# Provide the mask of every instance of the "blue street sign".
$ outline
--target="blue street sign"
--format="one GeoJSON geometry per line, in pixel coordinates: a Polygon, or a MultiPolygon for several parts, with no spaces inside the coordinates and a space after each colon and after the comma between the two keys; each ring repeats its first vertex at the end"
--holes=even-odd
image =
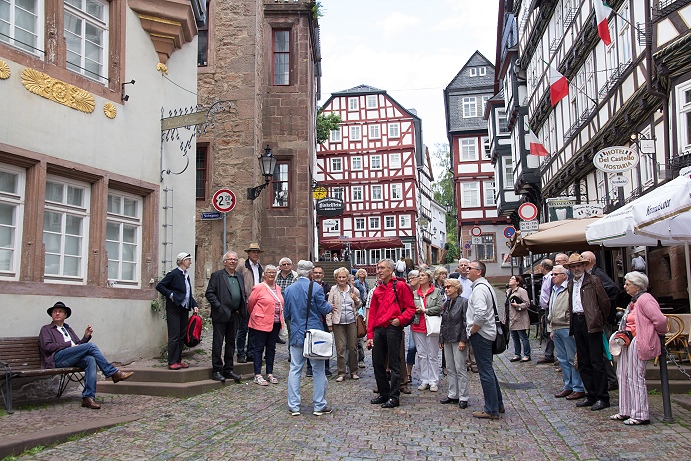
{"type": "Polygon", "coordinates": [[[201,212],[201,220],[215,220],[222,219],[222,213],[217,211],[213,211],[215,212],[201,212]]]}
{"type": "Polygon", "coordinates": [[[466,243],[464,246],[465,249],[467,250],[471,248],[471,244],[470,243],[466,243]]]}
{"type": "Polygon", "coordinates": [[[512,238],[515,233],[515,228],[512,226],[506,226],[503,231],[505,238],[509,239],[512,238]]]}

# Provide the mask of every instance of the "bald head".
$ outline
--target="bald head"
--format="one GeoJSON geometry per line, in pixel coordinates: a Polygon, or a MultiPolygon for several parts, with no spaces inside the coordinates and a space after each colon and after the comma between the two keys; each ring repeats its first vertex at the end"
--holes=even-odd
{"type": "Polygon", "coordinates": [[[586,265],[586,270],[589,271],[596,265],[596,257],[594,253],[590,251],[585,251],[580,254],[582,258],[587,260],[588,262],[586,265]]]}
{"type": "Polygon", "coordinates": [[[551,271],[553,267],[553,264],[552,260],[546,258],[542,261],[541,265],[543,274],[547,274],[551,271]]]}

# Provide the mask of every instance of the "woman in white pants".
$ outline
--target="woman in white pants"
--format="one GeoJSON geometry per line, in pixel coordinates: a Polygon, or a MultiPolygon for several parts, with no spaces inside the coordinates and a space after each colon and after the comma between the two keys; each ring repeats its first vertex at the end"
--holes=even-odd
{"type": "Polygon", "coordinates": [[[458,403],[461,409],[467,408],[469,397],[467,369],[466,364],[468,339],[466,329],[466,314],[468,302],[467,298],[461,297],[462,286],[458,279],[446,279],[443,284],[447,299],[442,308],[442,321],[439,339],[439,347],[443,348],[446,359],[449,387],[448,394],[445,399],[440,400],[441,404],[453,404],[458,403]]]}
{"type": "Polygon", "coordinates": [[[419,270],[419,277],[420,283],[418,289],[413,293],[416,307],[416,315],[411,326],[417,351],[421,377],[421,384],[417,390],[424,390],[428,389],[433,392],[438,391],[439,369],[439,333],[432,334],[428,328],[425,316],[440,316],[444,297],[440,290],[433,285],[433,271],[425,270],[419,270]]]}

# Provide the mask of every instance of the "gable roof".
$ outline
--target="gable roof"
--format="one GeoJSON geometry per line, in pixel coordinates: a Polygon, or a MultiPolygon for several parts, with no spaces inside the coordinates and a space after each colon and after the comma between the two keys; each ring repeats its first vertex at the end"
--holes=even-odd
{"type": "Polygon", "coordinates": [[[451,81],[446,88],[447,91],[452,89],[475,88],[478,86],[489,85],[493,86],[494,82],[494,66],[480,51],[475,51],[461,69],[451,81]],[[469,74],[468,69],[472,67],[479,67],[484,66],[488,68],[485,76],[480,76],[470,77],[469,74]]]}

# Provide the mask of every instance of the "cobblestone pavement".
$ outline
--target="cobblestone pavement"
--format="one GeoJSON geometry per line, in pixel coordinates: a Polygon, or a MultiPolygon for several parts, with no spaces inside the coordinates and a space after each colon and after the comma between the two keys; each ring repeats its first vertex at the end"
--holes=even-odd
{"type": "MultiPolygon", "coordinates": [[[[552,460],[687,459],[691,449],[691,413],[673,402],[674,424],[662,423],[662,401],[659,395],[650,396],[652,425],[632,428],[608,419],[616,411],[617,393],[612,394],[613,408],[598,412],[575,408],[574,403],[552,397],[562,386],[561,374],[554,371],[552,366],[509,362],[510,352],[496,358],[495,365],[504,395],[506,414],[498,421],[477,420],[470,415],[472,411],[481,409],[482,397],[478,374],[470,374],[471,398],[469,407],[464,411],[453,405],[440,405],[438,400],[446,396],[447,380],[442,376],[439,392],[417,391],[417,371],[414,375],[413,394],[402,396],[400,408],[388,410],[369,404],[375,384],[369,354],[360,381],[329,382],[327,398],[335,413],[318,417],[312,415],[310,377],[302,380],[302,416],[291,417],[286,406],[287,346],[278,346],[275,375],[281,380],[278,385],[263,387],[252,383],[228,384],[222,389],[183,400],[132,396],[104,396],[104,408],[98,412],[79,408],[78,397],[63,401],[60,406],[21,412],[11,416],[14,425],[29,431],[27,424],[59,424],[86,417],[139,414],[139,420],[56,446],[18,459],[55,460],[218,460],[234,458],[280,460],[362,460],[379,459],[442,460],[485,459],[552,460]]],[[[541,357],[542,351],[536,340],[532,340],[534,359],[541,357]]],[[[7,420],[7,415],[0,418],[0,426],[7,420]]]]}

